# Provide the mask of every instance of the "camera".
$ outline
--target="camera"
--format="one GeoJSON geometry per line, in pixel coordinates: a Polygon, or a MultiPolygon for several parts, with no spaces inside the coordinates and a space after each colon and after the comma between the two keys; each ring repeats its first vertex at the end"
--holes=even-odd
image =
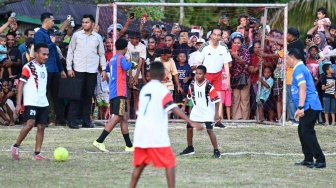
{"type": "Polygon", "coordinates": [[[256,18],[252,17],[250,17],[248,18],[249,22],[249,27],[251,28],[255,26],[253,25],[257,22],[256,18]]]}

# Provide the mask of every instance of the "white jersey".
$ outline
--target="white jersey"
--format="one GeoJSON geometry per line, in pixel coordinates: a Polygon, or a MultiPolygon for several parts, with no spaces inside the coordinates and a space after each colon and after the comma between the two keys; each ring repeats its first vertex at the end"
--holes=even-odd
{"type": "Polygon", "coordinates": [[[210,82],[209,82],[206,78],[202,84],[198,84],[197,81],[192,81],[190,85],[189,86],[188,94],[187,96],[190,101],[191,98],[194,104],[194,105],[191,111],[190,118],[192,121],[201,122],[214,122],[215,112],[215,103],[219,102],[221,101],[216,91],[210,82]]]}
{"type": "Polygon", "coordinates": [[[47,72],[46,68],[44,64],[39,64],[34,61],[30,61],[32,62],[29,62],[24,66],[22,70],[22,74],[20,78],[21,81],[25,82],[24,86],[23,87],[23,102],[24,106],[26,106],[45,107],[49,105],[46,94],[47,84],[47,72]]]}
{"type": "Polygon", "coordinates": [[[216,73],[221,72],[224,64],[227,64],[232,61],[232,59],[229,51],[225,43],[219,41],[219,45],[215,48],[211,45],[211,41],[208,41],[201,46],[199,50],[200,53],[198,53],[196,58],[197,62],[202,62],[203,64],[207,69],[207,73],[216,73]]]}
{"type": "Polygon", "coordinates": [[[138,116],[136,122],[134,133],[134,146],[141,148],[151,148],[166,147],[170,146],[170,141],[168,133],[168,111],[178,106],[174,102],[169,90],[160,81],[156,80],[152,80],[143,87],[140,92],[139,98],[139,102],[137,114],[138,116]]]}

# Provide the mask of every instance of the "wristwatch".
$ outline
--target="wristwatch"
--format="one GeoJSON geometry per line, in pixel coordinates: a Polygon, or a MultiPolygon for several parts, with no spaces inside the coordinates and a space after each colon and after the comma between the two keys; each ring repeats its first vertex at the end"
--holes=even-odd
{"type": "Polygon", "coordinates": [[[298,106],[298,109],[301,110],[305,107],[302,106],[298,106]]]}

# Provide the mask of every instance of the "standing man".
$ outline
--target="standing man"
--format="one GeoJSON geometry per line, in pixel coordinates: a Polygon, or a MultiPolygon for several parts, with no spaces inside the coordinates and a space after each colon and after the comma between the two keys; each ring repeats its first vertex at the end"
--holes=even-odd
{"type": "Polygon", "coordinates": [[[58,98],[58,94],[60,77],[65,78],[66,75],[63,69],[62,63],[59,56],[55,42],[56,38],[50,34],[49,30],[53,27],[54,23],[54,16],[50,13],[46,12],[41,14],[41,18],[42,25],[40,29],[35,33],[34,38],[34,45],[41,43],[47,43],[49,50],[49,56],[46,64],[48,75],[47,89],[47,93],[49,100],[51,104],[49,108],[50,113],[48,114],[49,118],[49,123],[52,124],[63,125],[63,127],[67,123],[64,116],[65,108],[63,104],[63,99],[58,98]],[[54,120],[56,114],[56,122],[54,120]]]}
{"type": "Polygon", "coordinates": [[[79,125],[75,122],[79,119],[79,114],[82,114],[82,128],[93,128],[94,124],[90,122],[91,107],[92,103],[92,99],[97,80],[97,72],[99,64],[103,70],[101,74],[103,82],[106,78],[106,62],[104,46],[101,36],[93,30],[95,24],[95,20],[93,15],[87,14],[83,15],[82,26],[83,30],[81,30],[73,34],[72,38],[69,44],[67,58],[66,60],[67,64],[68,76],[76,78],[82,80],[83,85],[82,96],[82,100],[73,100],[70,102],[69,115],[69,127],[74,129],[78,129],[79,125]],[[82,110],[82,113],[79,111],[82,110]]]}
{"type": "Polygon", "coordinates": [[[47,121],[47,116],[48,114],[47,107],[49,104],[46,95],[47,77],[47,73],[45,64],[48,58],[49,52],[48,45],[45,43],[39,43],[34,46],[35,59],[24,66],[22,70],[22,74],[20,78],[20,82],[18,86],[17,103],[15,113],[18,114],[21,110],[22,100],[25,107],[24,116],[27,121],[25,125],[22,129],[15,143],[11,148],[11,152],[13,160],[20,160],[19,152],[19,148],[22,142],[35,125],[37,129],[35,150],[35,154],[31,159],[41,161],[49,161],[49,158],[40,155],[41,148],[44,136],[44,125],[47,121]]]}
{"type": "MultiPolygon", "coordinates": [[[[209,80],[214,87],[219,97],[221,96],[222,76],[222,69],[224,65],[226,75],[230,75],[229,70],[229,64],[232,60],[230,53],[226,45],[221,40],[222,32],[219,28],[214,28],[211,32],[210,40],[201,46],[197,55],[196,59],[199,65],[203,64],[207,70],[206,79],[209,80]]],[[[226,84],[227,89],[231,89],[230,84],[230,77],[227,77],[226,84]]],[[[222,104],[221,102],[219,108],[219,114],[221,118],[223,115],[222,104]]],[[[225,128],[225,126],[219,122],[214,125],[217,127],[225,128]]]]}
{"type": "Polygon", "coordinates": [[[293,101],[297,109],[293,117],[299,122],[298,133],[304,156],[304,160],[300,162],[295,163],[295,165],[306,166],[309,168],[326,168],[326,162],[325,157],[322,151],[318,142],[314,128],[315,122],[319,114],[322,109],[314,83],[313,79],[310,73],[304,64],[301,59],[301,54],[299,50],[295,48],[292,48],[288,50],[287,62],[288,66],[292,67],[294,71],[293,73],[292,86],[292,95],[293,101]],[[315,164],[313,158],[317,159],[316,160],[315,164]]]}

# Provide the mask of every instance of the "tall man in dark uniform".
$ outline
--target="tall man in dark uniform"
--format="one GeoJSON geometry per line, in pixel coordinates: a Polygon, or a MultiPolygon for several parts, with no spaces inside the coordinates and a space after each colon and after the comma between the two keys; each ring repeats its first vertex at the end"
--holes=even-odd
{"type": "Polygon", "coordinates": [[[326,168],[326,162],[325,157],[322,151],[318,142],[314,128],[315,122],[317,118],[319,113],[322,109],[314,83],[313,78],[304,64],[301,59],[301,54],[299,50],[295,48],[292,48],[288,50],[287,62],[288,66],[294,68],[292,83],[292,89],[291,87],[293,101],[297,109],[295,113],[294,117],[299,123],[298,129],[298,133],[304,156],[304,160],[300,162],[295,163],[295,165],[306,166],[310,168],[326,168]],[[314,164],[314,158],[316,159],[314,164]]]}

